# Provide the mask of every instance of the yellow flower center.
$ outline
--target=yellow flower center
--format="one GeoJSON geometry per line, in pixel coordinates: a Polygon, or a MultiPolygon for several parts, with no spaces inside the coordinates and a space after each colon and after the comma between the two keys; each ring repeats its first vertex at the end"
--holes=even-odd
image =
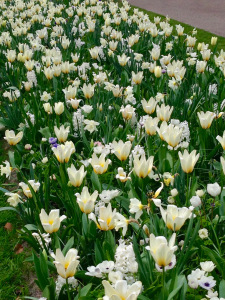
{"type": "Polygon", "coordinates": [[[49,220],[49,224],[52,225],[54,221],[55,220],[50,219],[52,220],[49,220]]]}

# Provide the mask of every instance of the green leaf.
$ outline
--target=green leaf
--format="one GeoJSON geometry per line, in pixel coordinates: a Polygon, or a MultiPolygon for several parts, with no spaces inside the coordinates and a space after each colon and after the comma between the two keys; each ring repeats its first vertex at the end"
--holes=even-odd
{"type": "Polygon", "coordinates": [[[13,168],[16,168],[15,160],[14,153],[13,151],[8,151],[8,153],[10,164],[13,168]]]}
{"type": "Polygon", "coordinates": [[[36,225],[32,224],[28,224],[24,226],[26,228],[31,231],[36,231],[38,229],[36,225]]]}
{"type": "Polygon", "coordinates": [[[0,191],[4,192],[5,193],[11,193],[9,191],[1,187],[0,186],[0,191]]]}
{"type": "Polygon", "coordinates": [[[71,249],[74,244],[74,237],[71,237],[66,244],[63,250],[62,251],[62,252],[65,257],[66,253],[70,250],[68,249],[71,249]]]}
{"type": "Polygon", "coordinates": [[[169,300],[173,299],[173,298],[179,291],[183,286],[186,280],[184,275],[180,275],[182,276],[178,276],[176,284],[175,283],[173,291],[169,294],[169,296],[167,300],[169,300]]]}
{"type": "Polygon", "coordinates": [[[44,127],[46,128],[41,128],[39,131],[45,138],[49,139],[51,137],[51,133],[49,127],[44,127]]]}
{"type": "Polygon", "coordinates": [[[96,190],[98,190],[98,191],[100,194],[102,190],[100,181],[99,180],[98,175],[93,171],[91,176],[91,180],[93,185],[96,190]]]}
{"type": "Polygon", "coordinates": [[[225,295],[225,280],[224,279],[220,282],[219,287],[219,295],[220,299],[222,296],[224,299],[225,295]]]}
{"type": "Polygon", "coordinates": [[[84,287],[80,290],[78,294],[75,298],[74,300],[80,300],[82,296],[83,297],[87,296],[87,295],[89,292],[92,286],[92,284],[90,283],[84,287]]]}
{"type": "Polygon", "coordinates": [[[2,211],[11,210],[18,213],[19,215],[19,211],[16,209],[12,207],[1,207],[0,209],[0,213],[2,211]]]}

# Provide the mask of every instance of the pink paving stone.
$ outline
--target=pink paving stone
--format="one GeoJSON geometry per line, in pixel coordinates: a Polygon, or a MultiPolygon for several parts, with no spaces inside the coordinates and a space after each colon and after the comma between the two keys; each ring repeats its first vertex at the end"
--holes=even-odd
{"type": "Polygon", "coordinates": [[[181,22],[186,23],[204,30],[209,31],[217,35],[225,37],[225,0],[129,0],[129,4],[154,12],[163,15],[167,15],[171,18],[181,22]]]}

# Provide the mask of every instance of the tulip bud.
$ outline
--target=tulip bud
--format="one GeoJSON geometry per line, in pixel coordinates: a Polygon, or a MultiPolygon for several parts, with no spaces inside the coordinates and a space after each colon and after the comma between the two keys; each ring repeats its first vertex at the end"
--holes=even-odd
{"type": "Polygon", "coordinates": [[[217,44],[217,39],[219,38],[215,37],[212,37],[211,40],[211,45],[213,45],[213,46],[217,44]]]}
{"type": "Polygon", "coordinates": [[[57,102],[59,103],[55,103],[54,110],[57,115],[61,115],[64,111],[64,103],[62,102],[57,102]]]}
{"type": "Polygon", "coordinates": [[[162,71],[161,67],[160,66],[156,66],[154,69],[154,73],[157,78],[161,77],[162,71]]]}

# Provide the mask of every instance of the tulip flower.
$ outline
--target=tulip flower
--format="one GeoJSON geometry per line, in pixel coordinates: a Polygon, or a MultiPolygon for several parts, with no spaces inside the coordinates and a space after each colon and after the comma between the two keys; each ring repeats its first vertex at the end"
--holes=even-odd
{"type": "Polygon", "coordinates": [[[99,229],[105,231],[111,230],[115,228],[116,224],[115,222],[117,218],[117,213],[115,208],[112,212],[111,204],[110,204],[106,207],[100,207],[99,212],[98,221],[96,220],[96,216],[92,213],[89,214],[88,218],[94,221],[99,229]]]}
{"type": "Polygon", "coordinates": [[[205,70],[207,63],[206,61],[197,61],[196,66],[196,71],[199,73],[203,73],[205,70]]]}
{"type": "Polygon", "coordinates": [[[4,139],[8,142],[9,145],[15,145],[20,142],[23,137],[23,133],[22,131],[20,132],[16,135],[15,136],[15,132],[12,130],[7,130],[5,131],[5,135],[4,139]]]}
{"type": "Polygon", "coordinates": [[[119,167],[118,170],[118,174],[116,175],[116,179],[118,179],[122,182],[126,182],[127,180],[131,180],[131,177],[129,177],[129,173],[127,177],[126,172],[125,173],[122,167],[119,167]]]}
{"type": "Polygon", "coordinates": [[[212,122],[216,115],[215,114],[215,113],[208,111],[205,113],[202,111],[197,113],[201,126],[203,129],[207,129],[211,126],[212,122]]]}
{"type": "Polygon", "coordinates": [[[130,120],[132,117],[134,113],[135,109],[136,108],[134,108],[129,104],[127,105],[125,106],[127,107],[122,106],[120,110],[121,113],[122,111],[122,115],[124,119],[125,120],[130,120]]]}
{"type": "Polygon", "coordinates": [[[92,159],[91,157],[90,162],[93,168],[95,173],[98,174],[102,174],[106,172],[111,161],[110,159],[105,160],[106,154],[102,153],[99,158],[98,158],[96,154],[95,153],[92,155],[92,159]]]}
{"type": "Polygon", "coordinates": [[[59,141],[60,142],[64,142],[66,141],[70,130],[70,126],[69,125],[66,129],[63,124],[62,126],[61,124],[60,128],[56,128],[58,127],[54,126],[54,131],[59,141]]]}
{"type": "Polygon", "coordinates": [[[213,197],[214,197],[218,196],[221,192],[221,187],[217,182],[213,184],[207,184],[207,192],[213,197]]]}
{"type": "Polygon", "coordinates": [[[57,102],[59,103],[55,103],[54,110],[57,115],[61,115],[64,111],[64,103],[62,102],[57,102]]]}
{"type": "Polygon", "coordinates": [[[143,178],[147,177],[147,176],[151,171],[153,166],[153,162],[154,156],[149,157],[147,161],[144,154],[143,154],[139,160],[139,155],[135,155],[134,158],[134,169],[135,173],[138,177],[143,178]]]}
{"type": "Polygon", "coordinates": [[[132,70],[132,83],[134,84],[138,84],[136,85],[141,84],[142,80],[144,76],[143,75],[143,70],[142,72],[138,72],[136,75],[132,70]]]}
{"type": "Polygon", "coordinates": [[[161,236],[155,237],[154,233],[150,235],[150,246],[145,247],[148,251],[149,249],[151,254],[157,265],[157,266],[165,268],[167,266],[172,262],[174,256],[174,252],[177,250],[177,246],[174,246],[175,242],[176,234],[174,233],[168,243],[165,237],[161,236]]]}
{"type": "Polygon", "coordinates": [[[78,187],[82,184],[83,180],[86,175],[87,172],[85,171],[84,173],[84,166],[82,165],[78,171],[73,164],[72,164],[70,168],[67,169],[68,174],[70,182],[74,187],[78,187]]]}
{"type": "Polygon", "coordinates": [[[218,135],[216,138],[220,143],[223,148],[224,151],[225,149],[225,132],[224,130],[223,135],[222,137],[218,135]]]}
{"type": "Polygon", "coordinates": [[[94,91],[95,85],[91,85],[91,84],[86,85],[86,83],[85,83],[82,88],[83,93],[85,98],[88,99],[92,98],[94,94],[94,91]]]}
{"type": "Polygon", "coordinates": [[[164,141],[164,134],[163,134],[166,130],[168,126],[167,122],[165,121],[163,121],[158,129],[157,127],[156,129],[159,135],[160,139],[164,141]]]}
{"type": "Polygon", "coordinates": [[[149,100],[149,101],[144,100],[146,99],[141,100],[142,106],[145,112],[145,113],[150,114],[154,113],[157,102],[152,96],[149,100]]]}
{"type": "Polygon", "coordinates": [[[65,145],[59,145],[55,148],[54,146],[52,149],[57,159],[60,163],[68,162],[70,158],[71,155],[75,152],[75,148],[73,143],[71,142],[66,142],[65,145]]]}
{"type": "Polygon", "coordinates": [[[159,121],[160,120],[156,117],[157,118],[152,118],[150,115],[145,121],[144,124],[146,133],[149,135],[155,135],[158,128],[157,126],[159,121]]]}
{"type": "Polygon", "coordinates": [[[142,285],[143,284],[139,281],[136,282],[131,285],[128,285],[126,280],[118,280],[114,283],[116,284],[112,286],[108,281],[104,280],[102,283],[104,287],[105,291],[105,295],[103,298],[103,299],[112,300],[136,300],[141,291],[142,285]]]}
{"type": "Polygon", "coordinates": [[[93,191],[95,192],[91,195],[89,192],[87,186],[83,187],[81,194],[77,193],[75,195],[77,198],[77,202],[82,212],[83,212],[86,214],[90,214],[94,209],[94,205],[96,200],[98,196],[98,191],[93,191]]]}
{"type": "Polygon", "coordinates": [[[168,205],[166,210],[163,209],[161,205],[160,208],[160,209],[162,217],[165,223],[168,228],[174,231],[178,231],[183,226],[185,222],[191,215],[192,211],[189,209],[185,207],[179,208],[177,206],[173,205],[168,205]]]}
{"type": "Polygon", "coordinates": [[[63,214],[60,218],[59,215],[59,209],[55,209],[50,211],[49,215],[46,213],[44,209],[42,209],[40,215],[39,213],[40,219],[40,220],[44,229],[47,233],[51,233],[56,232],[59,230],[61,222],[65,219],[66,219],[66,216],[64,215],[63,214]]]}
{"type": "Polygon", "coordinates": [[[119,56],[117,56],[119,64],[122,66],[125,66],[129,60],[130,58],[131,57],[127,57],[123,52],[122,56],[117,55],[119,56]]]}
{"type": "Polygon", "coordinates": [[[113,141],[113,143],[111,144],[113,151],[112,149],[112,153],[114,153],[120,161],[125,161],[129,155],[132,145],[130,141],[125,142],[125,143],[121,140],[118,141],[120,142],[113,141]]]}
{"type": "Polygon", "coordinates": [[[77,267],[79,264],[79,259],[78,261],[79,256],[77,256],[78,252],[76,249],[72,248],[67,252],[66,256],[65,257],[60,249],[56,249],[56,254],[51,254],[54,259],[54,261],[53,261],[57,269],[58,274],[65,279],[66,279],[75,275],[77,267]]]}
{"type": "Polygon", "coordinates": [[[193,170],[195,165],[199,158],[200,153],[196,155],[196,150],[194,150],[189,154],[187,150],[185,148],[183,156],[180,150],[178,154],[180,159],[182,170],[186,173],[191,173],[193,170]]]}
{"type": "Polygon", "coordinates": [[[156,66],[154,69],[154,74],[156,78],[162,77],[161,76],[162,72],[162,68],[160,66],[156,66]]]}
{"type": "Polygon", "coordinates": [[[161,121],[165,121],[168,122],[170,118],[173,111],[173,107],[168,106],[170,105],[165,106],[165,104],[162,104],[161,107],[157,105],[156,110],[157,116],[161,121]]]}
{"type": "Polygon", "coordinates": [[[170,124],[162,134],[164,138],[164,139],[170,146],[174,148],[175,147],[179,144],[181,138],[182,132],[183,130],[177,126],[175,126],[172,124],[170,124]]]}

